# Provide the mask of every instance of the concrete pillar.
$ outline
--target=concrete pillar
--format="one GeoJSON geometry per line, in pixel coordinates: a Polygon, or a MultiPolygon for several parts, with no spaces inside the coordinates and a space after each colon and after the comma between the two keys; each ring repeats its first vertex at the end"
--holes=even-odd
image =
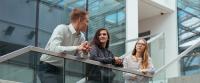
{"type": "MultiPolygon", "coordinates": [[[[135,39],[133,38],[138,38],[138,0],[126,0],[126,40],[135,39]]],[[[132,51],[132,50],[134,47],[135,42],[128,42],[130,43],[126,43],[126,53],[132,51]]]]}

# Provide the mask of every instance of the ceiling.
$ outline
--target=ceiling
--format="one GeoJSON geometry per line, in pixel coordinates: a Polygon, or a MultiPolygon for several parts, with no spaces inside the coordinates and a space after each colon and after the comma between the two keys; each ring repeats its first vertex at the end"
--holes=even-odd
{"type": "Polygon", "coordinates": [[[145,0],[138,0],[139,10],[138,9],[139,20],[142,20],[152,17],[159,15],[161,15],[161,13],[165,13],[168,12],[167,9],[166,10],[162,10],[165,9],[165,7],[162,7],[164,6],[158,4],[158,3],[151,1],[153,0],[147,0],[149,1],[145,0]]]}

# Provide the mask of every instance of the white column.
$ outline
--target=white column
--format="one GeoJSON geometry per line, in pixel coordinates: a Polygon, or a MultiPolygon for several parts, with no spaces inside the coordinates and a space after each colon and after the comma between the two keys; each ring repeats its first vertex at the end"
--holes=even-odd
{"type": "MultiPolygon", "coordinates": [[[[126,0],[126,40],[135,39],[133,38],[138,38],[138,0],[126,0]]],[[[135,42],[128,42],[130,43],[126,43],[126,53],[132,51],[132,50],[134,47],[135,42]]]]}

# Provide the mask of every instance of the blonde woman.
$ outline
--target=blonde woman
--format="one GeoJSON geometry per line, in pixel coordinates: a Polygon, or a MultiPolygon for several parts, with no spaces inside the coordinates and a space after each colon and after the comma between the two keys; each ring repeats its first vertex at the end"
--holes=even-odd
{"type": "MultiPolygon", "coordinates": [[[[144,39],[139,39],[136,44],[131,56],[127,56],[125,57],[123,62],[124,68],[131,69],[138,71],[139,71],[145,74],[146,73],[152,73],[154,72],[154,68],[150,57],[149,56],[148,45],[146,40],[144,39]]],[[[148,83],[148,78],[142,76],[134,75],[136,74],[127,73],[123,73],[125,79],[125,83],[148,83]]]]}

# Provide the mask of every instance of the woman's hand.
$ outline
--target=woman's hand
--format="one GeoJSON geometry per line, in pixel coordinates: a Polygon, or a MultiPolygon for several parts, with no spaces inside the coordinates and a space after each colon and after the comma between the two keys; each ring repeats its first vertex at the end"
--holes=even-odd
{"type": "Polygon", "coordinates": [[[136,80],[137,79],[137,75],[133,74],[131,77],[131,80],[136,80]]]}
{"type": "Polygon", "coordinates": [[[122,64],[122,59],[121,59],[118,57],[114,57],[115,61],[115,64],[119,64],[118,65],[122,64]]]}
{"type": "Polygon", "coordinates": [[[149,71],[146,69],[140,69],[139,71],[145,74],[149,71]]]}

